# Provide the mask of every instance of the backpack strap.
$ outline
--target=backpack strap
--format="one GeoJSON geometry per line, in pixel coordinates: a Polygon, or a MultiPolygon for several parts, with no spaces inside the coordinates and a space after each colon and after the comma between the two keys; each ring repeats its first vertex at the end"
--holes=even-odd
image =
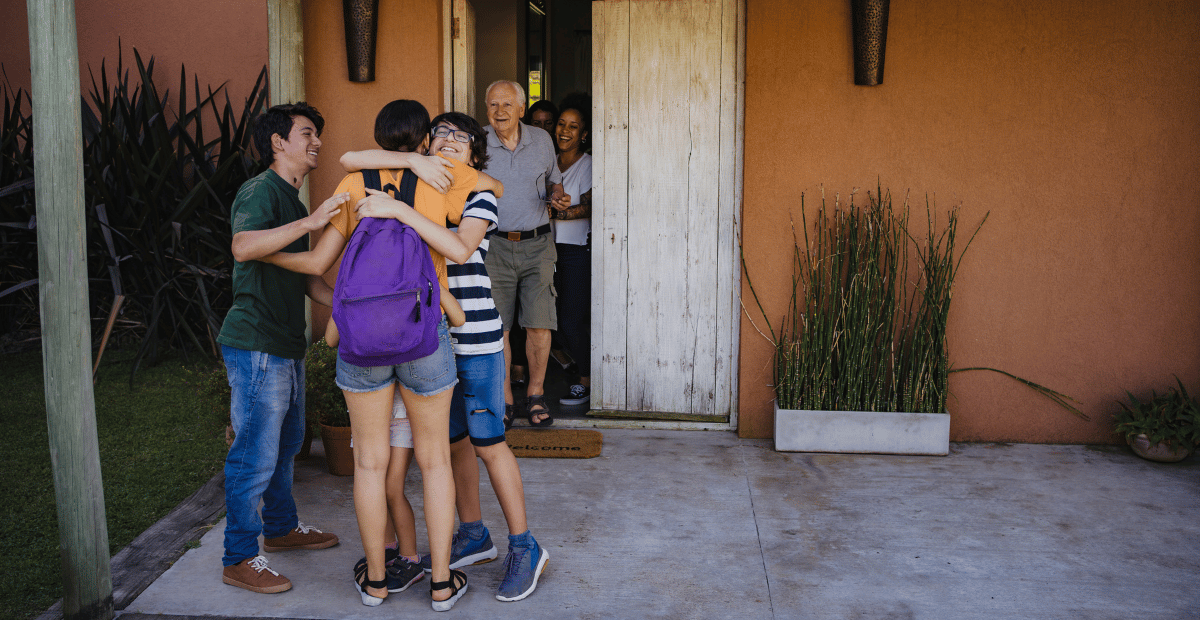
{"type": "Polygon", "coordinates": [[[381,179],[379,170],[375,169],[365,169],[361,171],[365,189],[382,190],[381,179]]]}
{"type": "Polygon", "coordinates": [[[418,177],[410,169],[404,169],[400,181],[400,186],[396,198],[415,208],[415,190],[417,185],[418,177]]]}

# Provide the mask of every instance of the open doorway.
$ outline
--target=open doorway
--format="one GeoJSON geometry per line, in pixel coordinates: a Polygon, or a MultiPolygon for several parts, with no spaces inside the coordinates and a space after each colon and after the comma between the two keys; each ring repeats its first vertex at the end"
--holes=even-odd
{"type": "MultiPolygon", "coordinates": [[[[578,416],[668,421],[673,427],[736,428],[738,307],[737,232],[741,202],[744,0],[480,0],[473,9],[473,72],[447,70],[455,84],[475,84],[475,101],[447,96],[447,102],[487,123],[481,93],[496,79],[518,79],[532,96],[558,101],[569,92],[580,91],[592,94],[593,207],[592,212],[592,396],[589,408],[578,416]]],[[[446,18],[458,20],[457,33],[464,37],[464,12],[446,18]]],[[[468,0],[444,0],[447,5],[466,5],[468,0]]]]}
{"type": "Polygon", "coordinates": [[[565,95],[574,92],[591,93],[592,77],[591,0],[443,0],[448,37],[445,66],[448,77],[447,102],[452,109],[465,112],[486,124],[483,91],[496,80],[514,80],[523,84],[529,98],[527,105],[543,98],[558,104],[565,95]]]}

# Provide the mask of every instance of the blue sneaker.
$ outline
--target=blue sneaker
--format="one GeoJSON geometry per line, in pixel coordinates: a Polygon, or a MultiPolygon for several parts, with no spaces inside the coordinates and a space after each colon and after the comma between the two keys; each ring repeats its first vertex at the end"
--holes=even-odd
{"type": "Polygon", "coordinates": [[[536,588],[538,580],[547,563],[549,554],[534,540],[532,546],[517,546],[510,544],[509,552],[505,561],[505,574],[496,596],[498,600],[506,602],[518,601],[530,595],[536,588]]]}
{"type": "MultiPolygon", "coordinates": [[[[485,526],[484,535],[481,539],[472,539],[460,529],[453,534],[449,569],[453,570],[466,566],[490,562],[498,557],[498,552],[490,537],[490,533],[485,526]]],[[[420,557],[420,567],[427,573],[431,573],[431,556],[427,554],[420,557]]]]}

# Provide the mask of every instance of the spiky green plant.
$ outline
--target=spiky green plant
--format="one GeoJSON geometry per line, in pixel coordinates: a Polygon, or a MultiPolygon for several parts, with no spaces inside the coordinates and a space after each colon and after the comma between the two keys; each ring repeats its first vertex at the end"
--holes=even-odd
{"type": "Polygon", "coordinates": [[[1070,396],[990,366],[953,369],[948,358],[947,330],[953,287],[962,258],[987,219],[987,213],[956,255],[958,212],[950,209],[944,225],[939,225],[930,201],[926,200],[926,235],[921,241],[910,233],[910,206],[906,197],[900,210],[894,210],[890,192],[878,186],[875,194],[868,193],[868,206],[860,209],[853,200],[843,209],[838,194],[830,211],[822,188],[821,205],[810,225],[801,193],[802,246],[793,221],[792,292],[777,331],[758,297],[742,260],[748,286],[768,329],[759,331],[775,346],[774,386],[778,407],[787,409],[946,413],[949,373],[986,370],[1002,374],[1028,386],[1079,417],[1088,419],[1070,396]]]}
{"type": "Polygon", "coordinates": [[[968,244],[956,255],[957,211],[950,210],[946,224],[938,230],[931,205],[927,204],[928,232],[923,244],[911,235],[909,225],[910,210],[907,199],[899,210],[894,209],[890,192],[878,188],[875,194],[868,193],[868,207],[859,208],[852,197],[845,208],[836,196],[831,210],[822,191],[821,205],[810,224],[801,194],[801,235],[793,221],[792,293],[778,329],[774,329],[751,284],[750,289],[763,316],[776,351],[774,383],[779,407],[795,409],[874,411],[945,412],[949,363],[947,358],[946,331],[953,281],[968,244]]]}
{"type": "MultiPolygon", "coordinates": [[[[88,218],[88,255],[91,316],[101,327],[117,295],[127,296],[113,341],[133,340],[139,348],[131,372],[169,350],[214,354],[216,333],[231,301],[230,205],[240,185],[263,169],[251,156],[251,122],[265,107],[267,93],[265,67],[242,107],[234,108],[223,85],[202,92],[197,79],[181,67],[178,91],[168,93],[155,82],[153,57],[146,63],[135,48],[135,67],[127,67],[119,55],[114,82],[103,62],[82,105],[85,200],[88,218]]],[[[22,112],[22,92],[11,96],[6,88],[0,163],[0,235],[4,235],[4,261],[0,291],[14,289],[0,304],[20,304],[22,313],[1,307],[5,331],[19,327],[22,316],[37,316],[36,276],[36,235],[29,223],[34,217],[31,116],[22,112]]]]}
{"type": "Polygon", "coordinates": [[[37,290],[36,235],[33,216],[34,187],[33,183],[32,118],[25,111],[31,104],[28,92],[20,89],[14,91],[6,83],[2,88],[3,100],[3,115],[0,119],[0,334],[8,334],[37,327],[39,319],[37,308],[37,290]]]}
{"type": "Polygon", "coordinates": [[[1152,391],[1150,399],[1143,401],[1127,390],[1128,404],[1118,401],[1122,411],[1115,415],[1115,430],[1131,443],[1139,434],[1145,434],[1151,446],[1164,442],[1173,447],[1193,449],[1200,445],[1200,402],[1189,396],[1181,381],[1176,377],[1177,386],[1162,395],[1152,391]]]}

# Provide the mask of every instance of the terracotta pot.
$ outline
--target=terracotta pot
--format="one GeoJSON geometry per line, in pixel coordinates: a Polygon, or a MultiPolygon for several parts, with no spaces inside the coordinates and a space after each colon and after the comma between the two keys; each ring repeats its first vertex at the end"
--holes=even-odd
{"type": "Polygon", "coordinates": [[[351,446],[351,427],[332,427],[321,424],[321,435],[328,469],[331,474],[339,476],[351,476],[354,472],[354,458],[351,446]]]}
{"type": "Polygon", "coordinates": [[[312,425],[305,421],[305,432],[303,442],[300,450],[294,459],[298,461],[306,459],[310,456],[311,446],[313,438],[313,432],[312,425]]]}
{"type": "Polygon", "coordinates": [[[1140,434],[1135,438],[1128,442],[1133,451],[1139,456],[1148,460],[1160,462],[1177,462],[1189,457],[1190,451],[1187,447],[1181,446],[1173,448],[1164,442],[1159,442],[1151,447],[1148,438],[1145,434],[1140,434]]]}

